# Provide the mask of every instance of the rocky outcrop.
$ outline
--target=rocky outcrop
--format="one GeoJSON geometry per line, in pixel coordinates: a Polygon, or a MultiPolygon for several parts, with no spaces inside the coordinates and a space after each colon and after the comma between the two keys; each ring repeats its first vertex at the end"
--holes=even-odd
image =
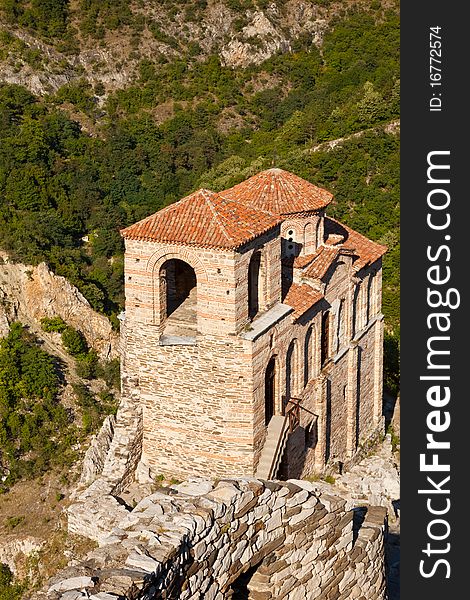
{"type": "Polygon", "coordinates": [[[24,560],[24,558],[36,553],[43,547],[44,541],[31,536],[18,536],[14,535],[10,536],[7,535],[0,539],[0,563],[7,564],[14,576],[17,572],[17,560],[24,560]]]}
{"type": "Polygon", "coordinates": [[[118,334],[113,331],[109,320],[92,309],[89,303],[79,291],[63,277],[55,275],[44,262],[35,267],[11,262],[6,254],[2,252],[0,268],[0,335],[7,333],[7,324],[17,319],[30,326],[33,331],[41,331],[40,320],[44,317],[60,316],[67,323],[84,334],[89,345],[97,351],[100,357],[110,359],[118,356],[118,334]]]}
{"type": "MultiPolygon", "coordinates": [[[[80,39],[77,53],[64,54],[57,51],[54,47],[29,33],[10,24],[0,23],[0,28],[5,29],[14,41],[10,45],[1,63],[0,81],[22,85],[39,95],[56,92],[63,85],[83,79],[94,85],[98,83],[103,84],[107,93],[130,85],[138,79],[138,60],[162,55],[171,60],[187,57],[187,48],[192,44],[197,44],[202,50],[198,59],[218,54],[225,65],[236,68],[259,64],[279,52],[288,52],[297,38],[302,35],[309,34],[312,44],[320,46],[330,21],[337,9],[335,5],[322,7],[300,0],[289,0],[281,6],[277,3],[272,3],[262,10],[254,9],[230,9],[228,3],[211,0],[197,18],[188,18],[185,7],[176,3],[177,13],[169,16],[168,9],[163,3],[148,0],[140,5],[133,4],[132,9],[136,14],[141,13],[149,27],[139,31],[139,49],[137,59],[132,44],[132,28],[121,29],[118,37],[112,32],[107,32],[104,45],[98,46],[95,40],[80,39]],[[27,51],[40,53],[41,61],[33,66],[28,64],[27,51]],[[151,31],[154,26],[174,41],[165,41],[165,36],[154,36],[151,31]]],[[[98,104],[103,99],[97,98],[98,104]]]]}

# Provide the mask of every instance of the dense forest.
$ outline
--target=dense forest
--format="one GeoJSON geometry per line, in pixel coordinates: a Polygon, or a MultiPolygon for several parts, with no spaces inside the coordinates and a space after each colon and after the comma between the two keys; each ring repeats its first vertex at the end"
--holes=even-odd
{"type": "MultiPolygon", "coordinates": [[[[396,390],[396,344],[399,334],[399,136],[384,126],[399,117],[399,26],[396,11],[383,9],[381,2],[369,2],[367,11],[354,4],[331,22],[320,48],[306,35],[298,37],[291,52],[278,53],[260,64],[237,70],[223,65],[218,55],[200,56],[197,48],[184,48],[185,56],[171,60],[162,55],[140,60],[137,79],[129,86],[104,94],[99,84],[92,86],[85,78],[71,81],[53,93],[38,97],[19,85],[0,84],[0,247],[25,264],[46,261],[56,273],[65,276],[80,289],[96,310],[106,313],[117,327],[116,315],[123,307],[123,247],[118,230],[203,186],[221,190],[274,163],[331,190],[336,196],[330,212],[362,233],[389,246],[384,265],[384,298],[389,350],[395,362],[386,378],[389,389],[396,390]],[[156,119],[154,108],[171,103],[171,110],[167,119],[156,119]],[[321,143],[343,137],[347,140],[331,149],[321,143]]],[[[127,2],[82,1],[72,27],[68,0],[2,0],[4,18],[69,53],[74,51],[78,39],[103,37],[103,31],[130,28],[138,33],[142,24],[127,2]]],[[[231,0],[226,4],[244,19],[248,9],[269,3],[246,0],[231,0]]],[[[185,2],[188,21],[201,19],[207,2],[185,2]]],[[[153,35],[166,36],[161,30],[153,35]]]]}

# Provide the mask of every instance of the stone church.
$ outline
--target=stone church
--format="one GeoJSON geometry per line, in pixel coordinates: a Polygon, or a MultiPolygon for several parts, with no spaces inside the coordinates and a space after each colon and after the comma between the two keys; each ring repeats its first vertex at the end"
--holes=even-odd
{"type": "Polygon", "coordinates": [[[382,430],[383,316],[381,312],[382,257],[386,249],[325,214],[333,194],[281,169],[272,167],[222,192],[199,190],[120,232],[125,240],[125,284],[126,306],[122,321],[122,396],[141,407],[143,428],[143,461],[153,475],[184,477],[195,475],[226,476],[256,476],[263,479],[300,477],[342,466],[355,457],[360,445],[382,430]]]}

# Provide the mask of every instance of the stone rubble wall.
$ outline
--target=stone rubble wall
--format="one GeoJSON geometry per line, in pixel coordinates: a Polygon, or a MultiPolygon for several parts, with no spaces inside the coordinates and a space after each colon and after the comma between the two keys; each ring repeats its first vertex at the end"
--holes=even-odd
{"type": "Polygon", "coordinates": [[[68,528],[71,533],[77,533],[99,541],[103,535],[107,535],[118,514],[123,516],[127,513],[126,508],[115,498],[133,481],[142,453],[142,415],[123,399],[116,418],[104,423],[99,433],[87,452],[84,462],[78,490],[72,498],[77,501],[67,509],[68,519],[68,528]],[[82,484],[89,484],[85,490],[79,491],[82,484]]]}
{"type": "MultiPolygon", "coordinates": [[[[223,600],[235,597],[232,586],[245,571],[252,568],[253,574],[248,584],[250,600],[286,599],[291,600],[386,600],[384,557],[384,540],[387,528],[385,508],[368,508],[363,524],[355,523],[354,511],[346,511],[344,499],[318,491],[314,483],[298,480],[275,482],[245,478],[238,480],[222,480],[218,482],[196,479],[158,491],[143,499],[131,510],[127,510],[115,500],[116,506],[111,513],[111,495],[100,499],[100,512],[108,511],[109,531],[97,537],[100,547],[90,553],[82,563],[68,568],[50,581],[47,589],[34,596],[36,600],[80,600],[86,598],[98,600],[151,600],[155,599],[206,600],[223,600]]],[[[89,524],[83,524],[82,533],[90,531],[89,524]]]]}

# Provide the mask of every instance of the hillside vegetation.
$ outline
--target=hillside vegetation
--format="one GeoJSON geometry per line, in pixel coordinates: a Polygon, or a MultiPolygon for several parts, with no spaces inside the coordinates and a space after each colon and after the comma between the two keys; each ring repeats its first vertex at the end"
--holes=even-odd
{"type": "MultiPolygon", "coordinates": [[[[38,97],[18,84],[0,84],[0,245],[18,260],[35,264],[44,259],[56,273],[68,277],[97,309],[113,319],[123,306],[123,247],[118,230],[204,185],[218,191],[274,163],[331,190],[336,196],[330,212],[359,231],[389,246],[384,267],[384,305],[390,350],[396,357],[396,341],[399,334],[399,138],[385,126],[399,117],[399,26],[396,8],[378,1],[335,4],[326,0],[309,3],[327,23],[318,42],[312,32],[299,31],[284,51],[267,52],[269,58],[242,68],[230,68],[204,37],[197,48],[193,36],[213,14],[215,2],[114,2],[50,0],[2,0],[3,14],[7,27],[3,42],[5,57],[16,51],[23,61],[28,48],[18,46],[19,30],[50,48],[49,57],[60,51],[70,64],[74,56],[93,45],[105,48],[116,39],[142,41],[141,47],[123,44],[128,75],[125,85],[112,88],[89,77],[88,64],[82,78],[75,72],[66,84],[38,97]],[[145,40],[149,30],[162,51],[144,56],[145,40]],[[173,16],[167,28],[157,26],[162,19],[155,6],[173,16]],[[317,145],[340,138],[346,139],[332,148],[317,145]]],[[[221,44],[244,39],[256,14],[270,15],[275,32],[284,35],[288,22],[285,4],[250,0],[225,0],[230,30],[221,44]]],[[[268,47],[266,39],[254,36],[248,41],[262,53],[268,47]]],[[[386,378],[390,389],[397,389],[396,358],[393,370],[386,378]]],[[[40,52],[37,69],[48,56],[40,52]]]]}

